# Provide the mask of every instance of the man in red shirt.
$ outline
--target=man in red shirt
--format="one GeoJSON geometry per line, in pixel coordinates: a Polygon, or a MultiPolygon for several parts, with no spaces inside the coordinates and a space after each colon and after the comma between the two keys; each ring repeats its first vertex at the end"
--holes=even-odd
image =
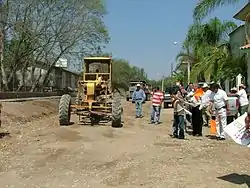
{"type": "Polygon", "coordinates": [[[159,123],[160,113],[162,103],[164,99],[164,95],[162,91],[161,91],[158,86],[154,92],[153,91],[152,98],[152,105],[151,120],[151,124],[157,124],[159,123]]]}

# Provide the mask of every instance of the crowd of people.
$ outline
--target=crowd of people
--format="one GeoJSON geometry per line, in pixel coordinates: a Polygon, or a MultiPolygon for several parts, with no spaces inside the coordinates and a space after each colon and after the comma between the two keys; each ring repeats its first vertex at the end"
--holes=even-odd
{"type": "MultiPolygon", "coordinates": [[[[216,126],[217,134],[216,136],[218,140],[225,140],[224,127],[229,123],[227,119],[227,112],[229,109],[228,96],[233,96],[238,98],[239,104],[239,114],[242,115],[246,112],[248,112],[249,101],[248,100],[247,95],[244,84],[240,84],[239,89],[235,87],[231,89],[229,95],[221,88],[219,84],[215,83],[205,83],[202,85],[190,83],[186,89],[180,84],[172,94],[174,114],[173,129],[173,138],[184,139],[185,135],[186,122],[189,121],[192,126],[192,135],[198,137],[202,136],[202,126],[210,126],[211,120],[216,120],[216,126]]],[[[151,101],[152,103],[152,110],[150,120],[150,124],[158,124],[160,119],[161,110],[162,104],[164,100],[164,93],[157,87],[152,93],[151,101]]],[[[132,99],[135,103],[136,111],[136,118],[142,118],[142,104],[146,97],[144,92],[139,83],[136,89],[133,94],[132,99]]],[[[247,118],[247,123],[250,124],[250,118],[247,118]]]]}

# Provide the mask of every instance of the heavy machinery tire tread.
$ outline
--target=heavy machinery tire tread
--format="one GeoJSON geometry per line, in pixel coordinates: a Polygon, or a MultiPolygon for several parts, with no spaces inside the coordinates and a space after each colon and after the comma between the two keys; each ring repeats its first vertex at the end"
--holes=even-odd
{"type": "Polygon", "coordinates": [[[112,110],[112,127],[117,128],[121,128],[123,126],[121,118],[122,118],[123,108],[122,109],[121,97],[120,93],[116,91],[113,92],[112,110]]]}
{"type": "Polygon", "coordinates": [[[67,94],[63,94],[61,98],[59,104],[59,124],[62,125],[69,125],[70,123],[70,110],[71,100],[71,96],[67,94]]]}

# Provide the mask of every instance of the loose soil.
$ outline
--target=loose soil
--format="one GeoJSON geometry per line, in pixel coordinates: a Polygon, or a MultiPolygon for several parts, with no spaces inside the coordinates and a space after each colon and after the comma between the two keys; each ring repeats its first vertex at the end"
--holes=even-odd
{"type": "Polygon", "coordinates": [[[150,102],[143,105],[144,119],[134,119],[135,109],[131,102],[124,103],[124,127],[116,129],[109,126],[89,126],[77,124],[77,117],[73,117],[75,124],[67,127],[59,127],[57,116],[58,100],[45,100],[21,103],[5,103],[3,107],[2,122],[2,128],[0,128],[0,176],[1,188],[9,187],[18,188],[68,188],[72,187],[81,188],[89,187],[98,188],[107,188],[112,187],[121,188],[126,187],[131,188],[135,187],[170,188],[225,188],[250,187],[249,149],[238,145],[229,140],[219,141],[207,138],[208,129],[204,127],[204,137],[200,138],[187,135],[185,140],[172,139],[169,135],[172,130],[172,109],[163,109],[161,116],[162,124],[154,125],[148,124],[150,112],[150,102]]]}

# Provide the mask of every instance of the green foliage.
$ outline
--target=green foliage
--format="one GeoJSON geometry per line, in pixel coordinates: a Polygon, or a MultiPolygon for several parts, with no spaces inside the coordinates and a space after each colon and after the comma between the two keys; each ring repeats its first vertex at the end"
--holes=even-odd
{"type": "MultiPolygon", "coordinates": [[[[218,80],[225,79],[230,74],[225,74],[226,69],[232,60],[229,50],[228,38],[228,34],[238,26],[235,23],[230,21],[221,21],[217,18],[214,18],[203,24],[197,22],[190,26],[187,34],[186,39],[183,45],[185,51],[180,52],[177,56],[177,60],[181,62],[185,61],[189,61],[192,65],[191,72],[191,81],[203,81],[218,80]]],[[[236,67],[230,66],[232,74],[234,74],[240,70],[236,67]]]]}
{"type": "Polygon", "coordinates": [[[239,0],[200,0],[196,5],[193,11],[193,16],[195,20],[199,20],[204,18],[216,9],[216,8],[227,5],[239,3],[241,1],[239,0]]]}
{"type": "Polygon", "coordinates": [[[131,66],[126,60],[122,59],[113,59],[113,64],[112,70],[113,68],[112,77],[113,78],[112,83],[113,87],[120,88],[128,89],[129,85],[129,82],[133,80],[143,80],[148,81],[147,75],[146,74],[143,68],[139,68],[135,66],[131,66]]]}
{"type": "Polygon", "coordinates": [[[199,23],[195,23],[190,26],[186,37],[185,43],[188,43],[189,45],[193,50],[194,51],[201,46],[208,45],[216,46],[217,45],[224,44],[226,40],[227,42],[228,40],[228,34],[236,28],[237,28],[237,26],[234,22],[230,21],[222,21],[215,17],[216,18],[211,19],[206,23],[203,24],[199,23]]]}
{"type": "MultiPolygon", "coordinates": [[[[27,67],[34,66],[49,70],[48,71],[44,78],[40,75],[36,75],[34,80],[32,80],[32,88],[38,87],[38,83],[45,84],[51,71],[58,59],[68,57],[81,60],[83,56],[99,53],[102,48],[109,40],[108,31],[104,23],[103,18],[107,12],[102,0],[87,0],[83,1],[75,0],[54,0],[50,1],[46,0],[6,0],[4,5],[0,8],[2,28],[4,28],[5,42],[4,57],[2,75],[6,75],[4,79],[6,83],[7,90],[9,82],[14,78],[17,71],[21,71],[23,75],[27,71],[27,67]]],[[[32,76],[34,76],[35,72],[31,72],[32,76]]]]}

